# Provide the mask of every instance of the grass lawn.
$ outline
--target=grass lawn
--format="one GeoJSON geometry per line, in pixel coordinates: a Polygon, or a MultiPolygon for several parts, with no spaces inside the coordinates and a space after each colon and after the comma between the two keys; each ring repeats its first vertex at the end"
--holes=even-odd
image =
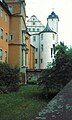
{"type": "Polygon", "coordinates": [[[33,119],[44,106],[45,108],[45,104],[46,105],[48,101],[46,100],[42,100],[44,99],[40,98],[38,94],[40,94],[41,90],[37,85],[27,85],[25,86],[21,86],[18,92],[11,93],[5,94],[0,94],[0,120],[32,120],[32,117],[33,119]]]}

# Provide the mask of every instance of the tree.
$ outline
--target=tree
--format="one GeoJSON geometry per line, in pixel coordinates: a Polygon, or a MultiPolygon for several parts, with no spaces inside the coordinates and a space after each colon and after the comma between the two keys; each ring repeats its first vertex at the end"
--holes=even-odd
{"type": "Polygon", "coordinates": [[[69,48],[62,43],[61,42],[59,46],[58,44],[55,48],[55,59],[51,66],[53,67],[49,67],[46,71],[45,69],[41,74],[40,78],[38,80],[38,84],[44,87],[43,88],[43,89],[48,91],[52,90],[50,91],[55,91],[53,90],[57,91],[63,88],[72,78],[72,48],[69,49],[69,48]]]}

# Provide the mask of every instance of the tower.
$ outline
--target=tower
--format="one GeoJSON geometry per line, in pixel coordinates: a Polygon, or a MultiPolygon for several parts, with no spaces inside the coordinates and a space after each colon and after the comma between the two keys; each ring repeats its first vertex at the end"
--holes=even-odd
{"type": "Polygon", "coordinates": [[[56,43],[58,43],[58,24],[59,18],[55,13],[53,10],[52,13],[48,16],[47,21],[50,27],[53,31],[57,33],[57,36],[56,43]]]}

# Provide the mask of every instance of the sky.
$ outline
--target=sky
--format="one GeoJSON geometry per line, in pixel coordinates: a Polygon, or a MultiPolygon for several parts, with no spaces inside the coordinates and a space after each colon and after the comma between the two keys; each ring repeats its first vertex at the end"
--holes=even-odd
{"type": "Polygon", "coordinates": [[[25,0],[26,2],[26,15],[29,17],[25,19],[29,20],[28,19],[33,15],[37,15],[36,16],[42,23],[42,24],[46,26],[47,22],[47,18],[49,14],[50,15],[53,10],[59,18],[58,31],[58,37],[59,41],[61,41],[65,43],[65,45],[69,46],[67,47],[72,46],[72,0],[25,0]]]}

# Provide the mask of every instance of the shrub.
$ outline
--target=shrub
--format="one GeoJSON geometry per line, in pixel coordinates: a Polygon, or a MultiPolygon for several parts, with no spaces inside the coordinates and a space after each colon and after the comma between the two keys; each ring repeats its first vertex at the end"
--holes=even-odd
{"type": "Polygon", "coordinates": [[[7,92],[10,91],[8,92],[15,91],[18,89],[19,85],[19,68],[10,66],[9,64],[5,63],[0,63],[0,91],[5,92],[7,92]]]}

